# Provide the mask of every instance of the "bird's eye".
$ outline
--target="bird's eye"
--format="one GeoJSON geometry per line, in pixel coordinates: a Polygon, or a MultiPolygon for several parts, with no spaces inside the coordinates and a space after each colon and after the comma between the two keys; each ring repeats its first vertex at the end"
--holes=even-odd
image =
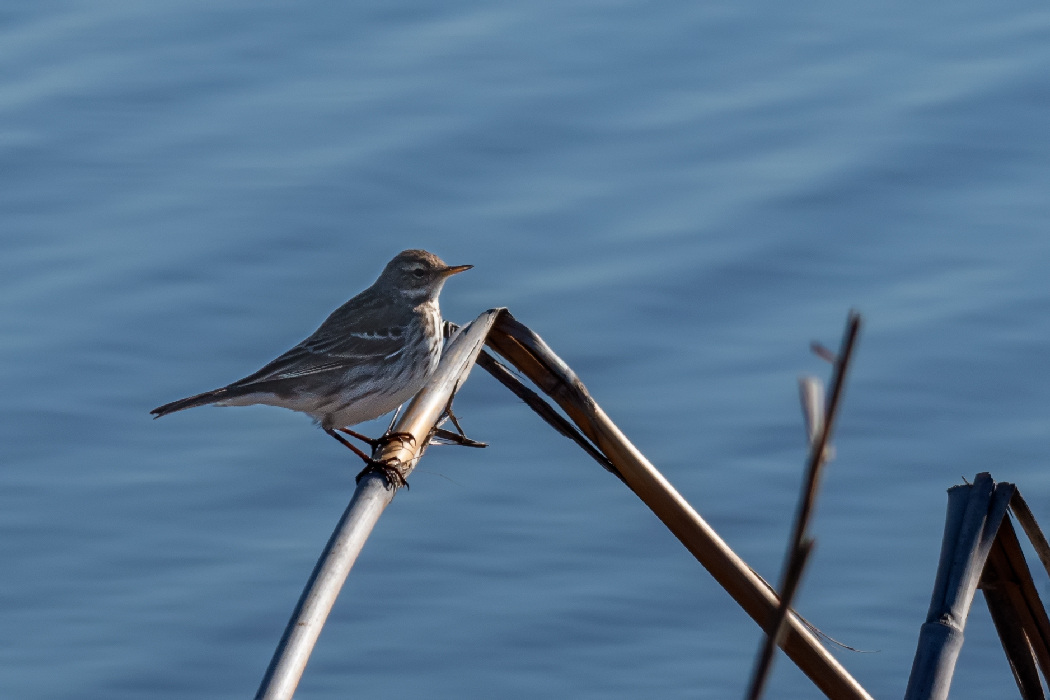
{"type": "Polygon", "coordinates": [[[418,269],[413,270],[412,273],[415,277],[420,278],[421,278],[425,276],[425,271],[422,269],[418,269]]]}

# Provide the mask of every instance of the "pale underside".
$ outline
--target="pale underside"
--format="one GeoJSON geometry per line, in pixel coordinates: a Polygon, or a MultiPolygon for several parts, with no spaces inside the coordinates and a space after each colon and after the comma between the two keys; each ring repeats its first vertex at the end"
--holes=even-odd
{"type": "Polygon", "coordinates": [[[327,429],[352,426],[384,415],[410,399],[419,391],[437,368],[442,348],[440,311],[436,302],[428,302],[415,307],[408,318],[396,319],[402,323],[373,330],[349,330],[335,314],[315,334],[256,373],[229,386],[238,394],[213,402],[218,406],[274,405],[305,413],[327,429]]]}

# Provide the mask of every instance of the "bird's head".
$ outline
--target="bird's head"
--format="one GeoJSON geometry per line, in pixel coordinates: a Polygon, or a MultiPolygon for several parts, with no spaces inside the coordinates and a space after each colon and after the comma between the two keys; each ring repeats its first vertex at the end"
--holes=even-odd
{"type": "Polygon", "coordinates": [[[411,302],[417,304],[437,298],[445,281],[451,276],[470,269],[471,265],[448,266],[437,256],[424,250],[410,249],[400,253],[388,263],[376,283],[397,292],[411,302]]]}

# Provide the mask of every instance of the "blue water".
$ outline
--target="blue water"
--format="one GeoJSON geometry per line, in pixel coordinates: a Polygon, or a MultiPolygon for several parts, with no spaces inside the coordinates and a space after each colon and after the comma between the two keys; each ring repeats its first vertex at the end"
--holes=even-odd
{"type": "MultiPolygon", "coordinates": [[[[300,340],[404,247],[423,247],[476,269],[449,282],[442,299],[446,317],[463,323],[489,307],[507,305],[574,367],[602,406],[711,524],[761,574],[776,579],[805,456],[795,377],[829,370],[806,349],[811,338],[835,346],[849,307],[863,311],[866,322],[814,528],[819,543],[798,609],[840,641],[876,654],[835,653],[876,698],[901,697],[933,582],[948,487],[982,470],[1018,484],[1044,525],[1050,525],[1050,8],[1043,2],[828,3],[454,2],[109,2],[10,3],[0,11],[0,562],[0,697],[29,699],[246,698],[254,692],[307,575],[350,495],[358,465],[302,416],[275,408],[199,409],[152,422],[149,408],[242,377],[300,340]]],[[[354,569],[305,675],[297,698],[735,698],[743,693],[760,631],[634,496],[479,370],[456,403],[470,434],[493,444],[487,451],[434,447],[385,515],[354,569]]],[[[1016,691],[983,602],[975,600],[953,698],[1011,697],[1016,691]]],[[[781,656],[768,697],[816,698],[812,684],[781,656]]]]}

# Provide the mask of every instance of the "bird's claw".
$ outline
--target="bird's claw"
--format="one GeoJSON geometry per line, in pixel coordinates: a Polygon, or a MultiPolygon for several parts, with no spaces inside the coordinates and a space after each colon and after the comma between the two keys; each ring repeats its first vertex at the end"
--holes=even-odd
{"type": "Polygon", "coordinates": [[[468,447],[479,448],[487,447],[488,443],[472,440],[464,435],[455,433],[441,428],[436,428],[431,439],[438,440],[443,440],[443,443],[436,442],[431,444],[451,444],[468,447]]]}
{"type": "Polygon", "coordinates": [[[409,485],[405,476],[400,469],[401,464],[400,460],[394,459],[381,461],[372,459],[368,462],[366,466],[357,476],[355,480],[357,484],[366,475],[370,473],[379,473],[383,474],[387,484],[395,488],[404,487],[408,489],[409,485]]]}
{"type": "Polygon", "coordinates": [[[411,432],[388,432],[376,440],[377,446],[383,446],[395,441],[400,442],[402,447],[408,446],[413,447],[416,445],[416,438],[411,432]]]}

